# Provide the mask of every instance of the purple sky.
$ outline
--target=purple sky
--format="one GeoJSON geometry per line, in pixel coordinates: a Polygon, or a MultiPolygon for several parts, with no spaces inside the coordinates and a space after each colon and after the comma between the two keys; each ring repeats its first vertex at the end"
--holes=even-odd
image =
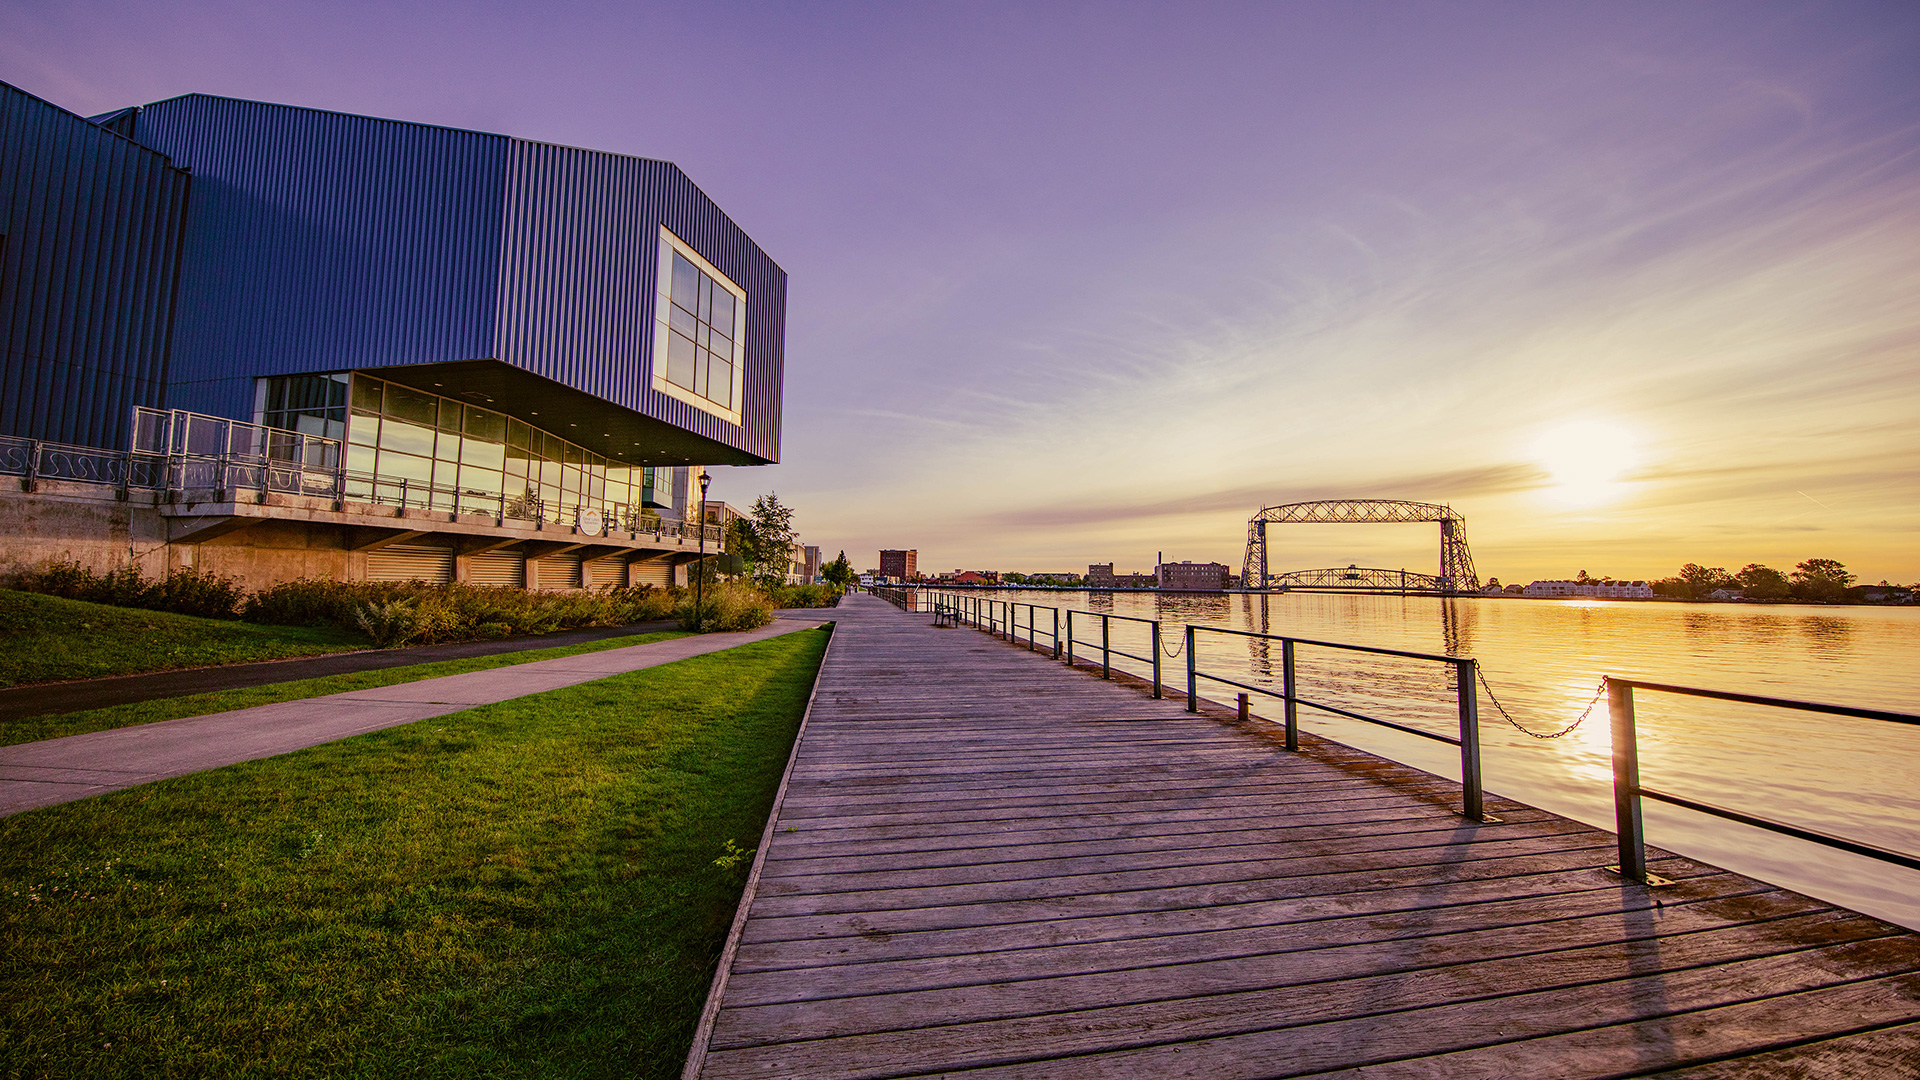
{"type": "MultiPolygon", "coordinates": [[[[871,567],[877,546],[917,546],[922,568],[1082,569],[1090,560],[1148,569],[1155,554],[1239,564],[1247,515],[1265,503],[1360,495],[1447,501],[1465,514],[1483,575],[1670,574],[1684,560],[1727,566],[1833,556],[1872,578],[1920,579],[1920,12],[1914,4],[569,4],[511,5],[49,3],[0,0],[0,77],[82,114],[197,91],[446,124],[675,160],[790,272],[785,463],[717,473],[716,494],[740,504],[771,488],[797,507],[804,537],[871,567]]],[[[1324,527],[1275,536],[1275,570],[1346,563],[1432,569],[1428,530],[1324,527]]]]}

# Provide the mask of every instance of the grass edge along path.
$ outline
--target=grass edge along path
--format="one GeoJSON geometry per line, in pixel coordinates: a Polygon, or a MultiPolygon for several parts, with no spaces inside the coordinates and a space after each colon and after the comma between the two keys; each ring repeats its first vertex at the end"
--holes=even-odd
{"type": "Polygon", "coordinates": [[[0,588],[0,669],[0,687],[29,686],[37,683],[149,673],[166,670],[332,654],[369,648],[365,636],[334,628],[278,626],[114,606],[0,588]]]}
{"type": "Polygon", "coordinates": [[[751,861],[824,653],[828,632],[799,632],[639,671],[0,820],[0,1074],[27,1076],[678,1076],[751,861]]]}
{"type": "Polygon", "coordinates": [[[575,644],[410,665],[139,702],[104,708],[0,721],[0,747],[90,732],[236,710],[291,700],[302,699],[582,654],[688,636],[684,631],[663,631],[575,644]]]}

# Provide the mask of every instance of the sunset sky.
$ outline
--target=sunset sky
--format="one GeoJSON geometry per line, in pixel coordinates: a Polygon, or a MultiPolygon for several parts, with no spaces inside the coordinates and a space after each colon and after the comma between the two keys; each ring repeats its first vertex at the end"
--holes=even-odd
{"type": "MultiPolygon", "coordinates": [[[[1920,4],[1894,3],[1330,4],[212,4],[0,0],[0,78],[82,114],[198,91],[453,125],[676,161],[790,273],[783,464],[716,471],[715,495],[742,504],[771,489],[796,508],[804,538],[872,567],[878,546],[918,548],[922,569],[1083,570],[1091,560],[1148,570],[1155,555],[1239,564],[1249,515],[1264,504],[1367,495],[1449,503],[1464,514],[1480,572],[1513,581],[1591,573],[1661,577],[1688,560],[1729,567],[1835,557],[1868,579],[1920,580],[1920,4]]],[[[1295,526],[1272,533],[1274,571],[1348,563],[1433,570],[1438,536],[1432,528],[1295,526]]]]}

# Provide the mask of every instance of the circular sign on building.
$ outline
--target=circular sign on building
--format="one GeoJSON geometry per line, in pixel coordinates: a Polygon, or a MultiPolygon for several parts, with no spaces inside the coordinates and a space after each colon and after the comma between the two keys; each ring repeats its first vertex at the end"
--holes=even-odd
{"type": "Polygon", "coordinates": [[[591,535],[598,535],[602,533],[604,528],[604,523],[599,511],[592,508],[584,508],[579,511],[577,519],[577,526],[580,532],[591,535]]]}

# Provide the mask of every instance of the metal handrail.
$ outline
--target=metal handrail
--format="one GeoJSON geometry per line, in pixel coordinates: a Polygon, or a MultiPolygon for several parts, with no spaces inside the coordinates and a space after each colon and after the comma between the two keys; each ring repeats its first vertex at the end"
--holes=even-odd
{"type": "Polygon", "coordinates": [[[1038,651],[1040,646],[1039,633],[1046,632],[1054,660],[1062,657],[1062,641],[1059,609],[1051,607],[970,595],[961,595],[931,590],[921,590],[928,606],[902,609],[916,611],[927,610],[943,617],[950,617],[991,633],[1004,636],[1011,643],[1018,644],[1021,640],[1018,613],[1023,608],[1028,612],[1026,641],[1030,651],[1038,651]],[[1043,632],[1040,627],[1038,613],[1042,609],[1051,613],[1051,627],[1043,632]]]}
{"type": "Polygon", "coordinates": [[[1017,615],[1013,614],[1020,608],[1026,608],[1028,612],[1027,639],[1030,651],[1037,651],[1039,647],[1037,621],[1038,610],[1046,610],[1052,613],[1052,626],[1048,632],[1053,658],[1061,659],[1061,641],[1059,609],[1053,607],[1008,601],[1009,612],[1014,622],[1013,628],[1016,633],[1011,640],[1018,642],[1017,632],[1018,628],[1017,615]]]}
{"type": "Polygon", "coordinates": [[[1279,698],[1284,702],[1285,745],[1289,751],[1298,751],[1298,709],[1301,705],[1460,747],[1464,816],[1477,821],[1490,821],[1485,812],[1479,745],[1476,688],[1477,660],[1448,656],[1187,624],[1185,638],[1187,669],[1187,712],[1198,712],[1198,681],[1203,678],[1252,692],[1279,698]],[[1297,691],[1296,647],[1303,645],[1447,664],[1455,669],[1456,701],[1460,735],[1452,737],[1363,714],[1306,698],[1297,691]],[[1197,659],[1196,634],[1202,632],[1282,642],[1282,691],[1278,691],[1200,670],[1197,659]]]}
{"type": "Polygon", "coordinates": [[[1153,697],[1158,700],[1164,697],[1161,662],[1161,621],[1146,618],[1070,609],[1067,612],[1065,662],[1071,667],[1075,659],[1073,648],[1074,642],[1073,619],[1076,614],[1100,618],[1101,622],[1101,665],[1103,678],[1111,679],[1111,658],[1115,655],[1151,664],[1153,697]],[[1112,647],[1110,619],[1148,624],[1150,628],[1150,656],[1144,657],[1112,647]]]}
{"type": "Polygon", "coordinates": [[[1640,690],[1897,723],[1920,725],[1920,715],[1705,689],[1631,679],[1607,677],[1612,732],[1614,793],[1619,855],[1617,870],[1623,877],[1644,884],[1666,883],[1647,874],[1641,799],[1654,800],[1920,871],[1920,857],[1688,798],[1644,786],[1639,777],[1634,691],[1640,690]]]}

